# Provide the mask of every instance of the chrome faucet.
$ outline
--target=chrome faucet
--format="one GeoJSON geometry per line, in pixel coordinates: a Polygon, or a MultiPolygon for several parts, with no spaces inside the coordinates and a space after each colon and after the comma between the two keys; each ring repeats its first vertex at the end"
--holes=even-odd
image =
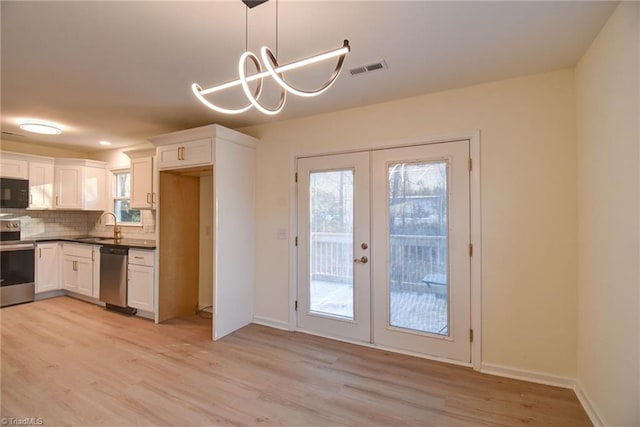
{"type": "Polygon", "coordinates": [[[122,233],[121,228],[117,223],[117,218],[114,213],[110,212],[104,212],[100,217],[99,221],[102,225],[102,217],[106,215],[112,215],[114,219],[114,231],[113,229],[114,235],[114,240],[118,241],[118,240],[122,239],[122,233]]]}

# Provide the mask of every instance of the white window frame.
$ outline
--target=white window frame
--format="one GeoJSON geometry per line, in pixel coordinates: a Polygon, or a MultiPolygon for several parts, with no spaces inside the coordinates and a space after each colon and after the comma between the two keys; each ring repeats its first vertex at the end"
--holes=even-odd
{"type": "MultiPolygon", "coordinates": [[[[131,201],[131,197],[125,198],[116,196],[117,186],[117,175],[120,174],[128,173],[131,175],[131,168],[119,168],[111,170],[112,177],[111,182],[111,205],[111,210],[115,215],[115,202],[118,200],[127,200],[131,201]]],[[[133,227],[143,227],[143,218],[142,211],[140,211],[140,222],[118,222],[118,226],[133,227]]],[[[110,222],[114,219],[112,217],[108,217],[110,221],[107,225],[114,225],[110,222]]]]}

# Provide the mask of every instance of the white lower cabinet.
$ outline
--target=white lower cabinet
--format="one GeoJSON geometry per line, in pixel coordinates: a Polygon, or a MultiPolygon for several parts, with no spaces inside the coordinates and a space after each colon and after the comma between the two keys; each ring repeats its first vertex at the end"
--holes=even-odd
{"type": "Polygon", "coordinates": [[[130,249],[128,257],[128,274],[127,305],[150,313],[154,313],[154,251],[130,249]]]}
{"type": "Polygon", "coordinates": [[[35,294],[60,289],[59,272],[59,245],[57,241],[53,243],[38,243],[36,249],[36,269],[35,294]]]}
{"type": "Polygon", "coordinates": [[[62,253],[62,288],[66,290],[90,297],[94,297],[94,285],[98,287],[98,284],[94,284],[94,265],[95,251],[92,245],[64,243],[62,253]]]}

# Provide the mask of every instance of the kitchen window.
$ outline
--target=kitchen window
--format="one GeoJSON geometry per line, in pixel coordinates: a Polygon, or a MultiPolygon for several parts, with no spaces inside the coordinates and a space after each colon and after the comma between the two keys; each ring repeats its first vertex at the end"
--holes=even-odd
{"type": "Polygon", "coordinates": [[[128,169],[121,171],[114,171],[114,186],[113,211],[118,220],[119,225],[142,226],[141,211],[139,210],[130,208],[130,200],[131,194],[130,189],[131,177],[131,173],[128,169]]]}

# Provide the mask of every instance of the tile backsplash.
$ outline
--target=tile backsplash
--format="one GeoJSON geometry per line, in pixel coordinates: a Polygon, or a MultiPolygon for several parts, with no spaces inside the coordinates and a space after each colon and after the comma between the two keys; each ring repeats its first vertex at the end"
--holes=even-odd
{"type": "MultiPolygon", "coordinates": [[[[88,235],[104,237],[109,237],[113,235],[113,226],[99,224],[99,217],[104,212],[96,211],[34,211],[19,209],[1,209],[0,218],[21,219],[21,239],[51,238],[73,236],[88,235]]],[[[123,237],[128,238],[155,239],[155,211],[142,210],[142,226],[122,226],[123,237]]]]}

